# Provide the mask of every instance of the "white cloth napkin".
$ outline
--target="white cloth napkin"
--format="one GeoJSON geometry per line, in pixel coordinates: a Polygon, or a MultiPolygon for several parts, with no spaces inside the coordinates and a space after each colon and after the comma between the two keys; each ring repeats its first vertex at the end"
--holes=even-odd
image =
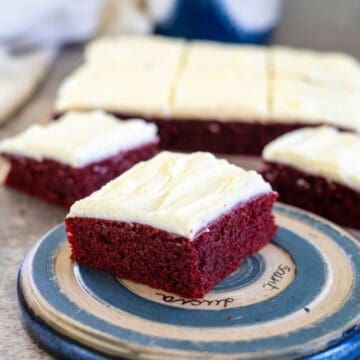
{"type": "Polygon", "coordinates": [[[0,123],[1,123],[8,119],[12,113],[16,111],[29,97],[33,92],[38,84],[44,76],[48,70],[51,62],[54,57],[55,53],[52,49],[40,49],[21,56],[15,56],[8,53],[3,49],[0,48],[0,123]]]}
{"type": "Polygon", "coordinates": [[[147,33],[152,31],[155,20],[163,15],[161,9],[175,0],[33,0],[0,0],[0,123],[4,121],[29,97],[46,73],[53,58],[54,50],[65,44],[85,41],[100,34],[139,33],[147,33]]]}

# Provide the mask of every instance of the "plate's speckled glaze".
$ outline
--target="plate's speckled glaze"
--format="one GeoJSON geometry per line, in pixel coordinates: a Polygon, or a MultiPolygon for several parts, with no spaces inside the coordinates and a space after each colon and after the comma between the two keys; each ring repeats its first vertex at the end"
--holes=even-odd
{"type": "Polygon", "coordinates": [[[243,266],[219,284],[203,299],[184,299],[163,291],[113,277],[108,274],[75,264],[69,259],[70,250],[65,238],[64,226],[60,225],[48,233],[32,250],[24,261],[19,274],[19,297],[25,323],[37,339],[48,349],[59,355],[98,359],[106,354],[117,357],[150,359],[227,358],[291,358],[310,356],[314,359],[323,359],[331,357],[338,359],[348,359],[360,353],[360,245],[346,233],[334,225],[313,215],[278,203],[275,212],[280,227],[274,242],[244,262],[243,266]]]}

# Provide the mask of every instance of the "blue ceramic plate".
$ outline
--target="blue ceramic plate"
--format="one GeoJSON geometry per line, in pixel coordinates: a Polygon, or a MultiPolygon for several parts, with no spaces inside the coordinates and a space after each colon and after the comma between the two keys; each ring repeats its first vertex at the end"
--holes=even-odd
{"type": "Polygon", "coordinates": [[[128,358],[157,359],[190,359],[295,358],[299,357],[348,359],[360,354],[360,246],[350,235],[334,225],[316,216],[278,203],[275,210],[277,221],[280,225],[274,242],[246,260],[240,268],[219,284],[203,299],[184,299],[172,294],[128,281],[117,279],[108,274],[80,266],[70,260],[70,254],[63,223],[53,229],[38,242],[25,259],[19,272],[19,297],[25,324],[38,341],[57,355],[77,358],[98,359],[108,356],[128,358]]]}

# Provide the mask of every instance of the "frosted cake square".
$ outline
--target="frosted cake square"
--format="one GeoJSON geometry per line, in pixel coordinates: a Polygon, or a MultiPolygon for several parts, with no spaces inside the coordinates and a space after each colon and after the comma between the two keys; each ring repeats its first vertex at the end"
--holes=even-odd
{"type": "Polygon", "coordinates": [[[107,271],[118,277],[125,278],[186,297],[202,297],[220,281],[240,266],[244,259],[258,250],[271,241],[276,231],[276,227],[272,213],[272,208],[277,196],[268,183],[254,171],[247,171],[224,160],[219,160],[209,153],[198,153],[188,154],[163,152],[149,160],[138,164],[88,197],[77,202],[72,206],[66,220],[67,235],[72,248],[72,256],[74,260],[94,268],[107,271]]]}
{"type": "Polygon", "coordinates": [[[351,133],[342,132],[330,127],[317,127],[300,129],[286,134],[267,145],[264,150],[263,157],[266,162],[266,168],[263,175],[279,193],[281,201],[312,211],[342,225],[356,228],[360,228],[360,135],[351,133]]]}
{"type": "Polygon", "coordinates": [[[64,115],[56,122],[45,125],[34,125],[18,135],[0,142],[0,153],[9,163],[9,170],[5,178],[5,184],[53,203],[67,207],[77,200],[86,196],[123,172],[139,161],[148,159],[156,153],[158,141],[156,126],[137,119],[120,121],[112,116],[99,111],[89,113],[71,112],[64,115]]]}

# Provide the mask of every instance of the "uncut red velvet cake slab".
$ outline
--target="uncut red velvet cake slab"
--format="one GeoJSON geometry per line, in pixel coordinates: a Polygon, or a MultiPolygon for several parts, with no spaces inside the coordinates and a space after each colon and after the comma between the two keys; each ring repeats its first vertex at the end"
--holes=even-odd
{"type": "Polygon", "coordinates": [[[273,187],[279,194],[281,201],[312,211],[341,225],[360,229],[360,136],[356,134],[341,132],[329,127],[300,129],[282,136],[265,147],[263,157],[266,162],[266,168],[263,173],[264,178],[271,183],[273,187]]]}
{"type": "Polygon", "coordinates": [[[72,248],[72,259],[94,268],[107,271],[120,278],[126,278],[187,297],[193,298],[202,297],[220,281],[240,266],[244,259],[258,250],[272,240],[276,231],[276,227],[272,213],[272,208],[277,196],[259,174],[254,171],[246,171],[224,160],[219,160],[209,153],[197,153],[189,154],[162,152],[150,160],[138,164],[88,197],[77,202],[72,206],[66,220],[67,235],[72,248]]]}
{"type": "Polygon", "coordinates": [[[317,126],[325,124],[352,131],[360,131],[360,66],[357,60],[346,54],[277,47],[243,46],[200,41],[189,42],[155,36],[140,37],[132,36],[97,39],[86,50],[84,63],[64,81],[59,91],[55,107],[55,115],[76,109],[88,110],[102,109],[122,118],[140,117],[159,126],[160,148],[184,151],[208,151],[217,153],[259,155],[266,144],[285,133],[304,126],[317,126]]]}
{"type": "Polygon", "coordinates": [[[10,165],[4,183],[19,190],[59,205],[68,207],[76,201],[90,194],[140,161],[151,158],[157,151],[158,140],[156,126],[138,119],[120,121],[112,116],[101,112],[84,113],[80,112],[69,112],[60,118],[58,122],[42,126],[34,125],[15,137],[0,142],[0,154],[10,165]]]}

